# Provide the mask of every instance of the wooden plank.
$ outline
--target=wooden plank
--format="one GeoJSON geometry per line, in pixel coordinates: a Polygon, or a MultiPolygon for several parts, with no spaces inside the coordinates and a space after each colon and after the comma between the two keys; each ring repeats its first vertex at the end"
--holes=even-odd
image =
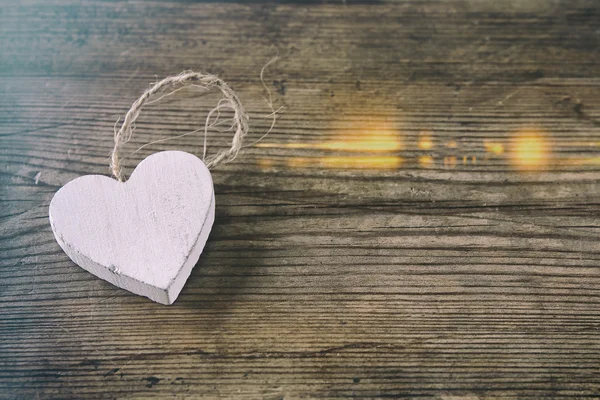
{"type": "MultiPolygon", "coordinates": [[[[600,139],[598,23],[600,8],[594,1],[536,2],[451,1],[318,4],[272,4],[169,2],[75,2],[57,0],[0,6],[0,389],[0,398],[305,398],[481,398],[600,397],[600,270],[600,139]],[[51,196],[65,183],[83,174],[107,174],[114,124],[151,81],[190,68],[218,74],[239,93],[251,116],[251,144],[271,126],[258,72],[277,51],[281,59],[264,74],[276,106],[286,106],[272,133],[257,145],[243,150],[237,160],[213,171],[217,207],[215,225],[202,256],[176,303],[168,308],[130,294],[96,278],[74,265],[56,244],[47,219],[51,196]]],[[[126,154],[152,140],[196,130],[219,97],[189,90],[165,99],[143,113],[126,154]]],[[[201,137],[190,135],[141,149],[127,160],[129,170],[151,153],[165,149],[202,153],[201,137]]],[[[212,133],[210,152],[227,145],[227,134],[212,133]]]]}

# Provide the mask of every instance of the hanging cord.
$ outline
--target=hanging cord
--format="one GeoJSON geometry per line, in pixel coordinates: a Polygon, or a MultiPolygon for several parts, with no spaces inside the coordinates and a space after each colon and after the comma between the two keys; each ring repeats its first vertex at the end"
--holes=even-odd
{"type": "MultiPolygon", "coordinates": [[[[244,138],[248,132],[249,127],[248,123],[249,117],[235,92],[222,79],[210,74],[204,74],[191,71],[185,71],[178,75],[168,77],[158,82],[146,91],[135,101],[126,115],[122,125],[117,131],[116,127],[119,121],[115,124],[114,141],[114,147],[111,153],[111,159],[110,168],[113,175],[120,181],[124,181],[122,150],[123,146],[131,140],[135,126],[135,122],[144,106],[153,103],[182,89],[189,86],[199,87],[208,90],[215,87],[219,88],[224,96],[215,107],[209,113],[206,119],[204,130],[204,142],[203,159],[209,170],[222,163],[230,162],[235,158],[242,147],[244,138]],[[208,129],[216,125],[221,112],[228,109],[234,112],[231,129],[236,129],[229,149],[219,151],[212,156],[206,157],[206,150],[208,129]],[[159,93],[177,86],[179,87],[165,94],[155,101],[149,101],[152,97],[159,93]],[[215,122],[211,125],[210,120],[216,112],[215,122]]],[[[272,115],[275,121],[277,111],[272,110],[272,115]]],[[[200,130],[197,130],[179,136],[183,136],[200,130]]]]}

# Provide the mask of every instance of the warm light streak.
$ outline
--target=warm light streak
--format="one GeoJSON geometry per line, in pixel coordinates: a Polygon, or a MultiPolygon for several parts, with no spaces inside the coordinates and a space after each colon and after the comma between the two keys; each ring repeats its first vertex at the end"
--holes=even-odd
{"type": "Polygon", "coordinates": [[[287,160],[287,166],[293,168],[307,168],[311,166],[315,166],[315,165],[318,160],[318,159],[314,158],[316,159],[305,157],[293,157],[287,160]]]}
{"type": "Polygon", "coordinates": [[[258,163],[259,167],[264,168],[269,168],[273,167],[275,163],[273,159],[260,158],[259,160],[258,158],[258,163]]]}
{"type": "Polygon", "coordinates": [[[400,168],[404,160],[400,157],[394,156],[329,156],[325,157],[292,157],[287,162],[287,166],[295,168],[302,168],[319,167],[333,169],[367,169],[388,170],[400,168]]]}
{"type": "Polygon", "coordinates": [[[501,143],[494,142],[484,141],[484,148],[487,153],[491,153],[496,155],[500,155],[504,153],[504,145],[501,143]]]}
{"type": "Polygon", "coordinates": [[[422,150],[431,150],[433,147],[433,141],[430,133],[428,132],[421,132],[419,136],[418,142],[417,144],[419,149],[422,150]]]}
{"type": "Polygon", "coordinates": [[[510,150],[511,150],[510,159],[513,167],[521,171],[533,171],[543,169],[549,165],[551,148],[548,141],[541,132],[532,130],[526,130],[516,134],[511,141],[510,150]]]}
{"type": "Polygon", "coordinates": [[[311,149],[335,151],[358,152],[392,152],[399,151],[403,149],[402,143],[396,135],[386,134],[370,134],[360,137],[351,137],[344,140],[326,140],[322,142],[310,143],[286,143],[282,144],[266,143],[258,143],[255,147],[270,148],[305,149],[311,149]]]}
{"type": "Polygon", "coordinates": [[[400,134],[393,123],[387,120],[360,122],[356,123],[345,120],[334,123],[333,130],[335,134],[326,136],[319,141],[300,143],[296,142],[279,144],[271,143],[258,143],[255,147],[270,148],[308,150],[320,150],[317,154],[313,152],[290,157],[286,162],[287,166],[293,168],[304,168],[317,167],[335,169],[372,169],[376,170],[389,169],[397,169],[402,165],[403,159],[397,154],[404,149],[404,144],[400,134]]]}
{"type": "Polygon", "coordinates": [[[447,168],[451,168],[451,169],[456,167],[457,158],[454,156],[448,156],[444,158],[444,167],[447,168]]]}
{"type": "Polygon", "coordinates": [[[379,169],[398,169],[402,164],[402,158],[395,156],[359,156],[357,157],[328,157],[320,160],[321,165],[327,168],[348,168],[379,169]]]}
{"type": "MultiPolygon", "coordinates": [[[[400,153],[405,150],[403,138],[396,126],[387,120],[376,122],[370,121],[365,124],[345,120],[331,127],[335,134],[325,136],[323,140],[304,143],[257,143],[256,147],[276,149],[292,149],[303,150],[281,160],[267,156],[257,160],[258,166],[263,169],[285,166],[292,168],[364,169],[379,170],[393,170],[401,168],[406,161],[406,156],[400,153]]],[[[600,166],[600,157],[593,153],[586,157],[576,156],[574,151],[560,158],[553,156],[553,145],[565,147],[600,147],[600,141],[578,141],[552,142],[546,133],[532,128],[526,128],[514,134],[508,139],[482,140],[484,153],[479,150],[476,157],[471,151],[439,149],[442,155],[433,151],[436,146],[454,149],[460,147],[457,140],[449,140],[436,145],[431,131],[425,130],[419,133],[416,142],[410,141],[421,152],[414,155],[409,160],[412,167],[416,161],[418,168],[429,169],[442,165],[446,169],[453,169],[457,167],[457,163],[463,166],[476,166],[479,158],[485,162],[491,158],[497,157],[507,161],[512,168],[519,171],[535,171],[546,170],[553,164],[567,166],[600,166]]]]}
{"type": "Polygon", "coordinates": [[[569,159],[561,163],[561,164],[571,166],[597,165],[600,165],[600,157],[579,157],[577,158],[569,159]]]}
{"type": "Polygon", "coordinates": [[[434,166],[434,161],[433,157],[424,155],[425,156],[420,156],[418,159],[418,163],[421,168],[433,168],[434,166]]]}

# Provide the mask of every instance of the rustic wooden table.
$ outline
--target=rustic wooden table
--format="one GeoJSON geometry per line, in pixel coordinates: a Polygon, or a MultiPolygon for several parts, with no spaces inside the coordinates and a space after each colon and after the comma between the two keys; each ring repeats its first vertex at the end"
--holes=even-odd
{"type": "MultiPolygon", "coordinates": [[[[597,1],[423,1],[365,4],[348,1],[313,4],[249,4],[182,1],[142,2],[52,0],[0,4],[0,399],[172,398],[400,398],[477,399],[481,398],[600,397],[600,6],[597,1]],[[218,74],[239,93],[251,116],[251,142],[266,132],[270,123],[259,72],[277,52],[281,58],[264,72],[275,107],[286,107],[271,134],[232,162],[213,171],[218,215],[206,249],[175,305],[159,305],[103,282],[73,264],[55,242],[48,221],[48,203],[59,186],[85,173],[107,174],[114,123],[151,82],[189,68],[218,74]]],[[[182,91],[149,107],[140,118],[129,154],[146,142],[195,130],[219,97],[182,91]]],[[[129,169],[150,153],[171,148],[202,154],[201,136],[190,135],[149,146],[127,159],[129,169]]],[[[209,150],[226,145],[227,134],[212,134],[209,150]]]]}

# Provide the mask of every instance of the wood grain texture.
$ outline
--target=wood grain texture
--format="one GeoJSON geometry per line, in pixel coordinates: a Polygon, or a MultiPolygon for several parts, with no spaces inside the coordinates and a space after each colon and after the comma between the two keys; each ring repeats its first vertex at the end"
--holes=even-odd
{"type": "MultiPolygon", "coordinates": [[[[599,7],[596,1],[479,1],[280,4],[260,3],[69,1],[3,3],[0,10],[0,399],[168,398],[435,398],[440,399],[600,397],[600,152],[599,7]],[[47,218],[49,200],[62,184],[83,174],[107,174],[113,126],[150,82],[188,68],[219,74],[237,91],[251,116],[251,142],[270,127],[258,71],[278,51],[281,58],[265,75],[276,105],[286,106],[273,132],[257,146],[244,150],[236,161],[213,171],[217,208],[214,228],[200,261],[173,307],[164,307],[120,290],[73,265],[55,242],[47,218]]],[[[180,93],[144,110],[127,153],[152,140],[196,130],[218,98],[198,92],[180,93]]],[[[148,147],[128,158],[129,169],[153,151],[176,149],[201,154],[201,138],[190,135],[148,147]]],[[[227,135],[212,134],[211,144],[227,146],[227,135]]]]}

